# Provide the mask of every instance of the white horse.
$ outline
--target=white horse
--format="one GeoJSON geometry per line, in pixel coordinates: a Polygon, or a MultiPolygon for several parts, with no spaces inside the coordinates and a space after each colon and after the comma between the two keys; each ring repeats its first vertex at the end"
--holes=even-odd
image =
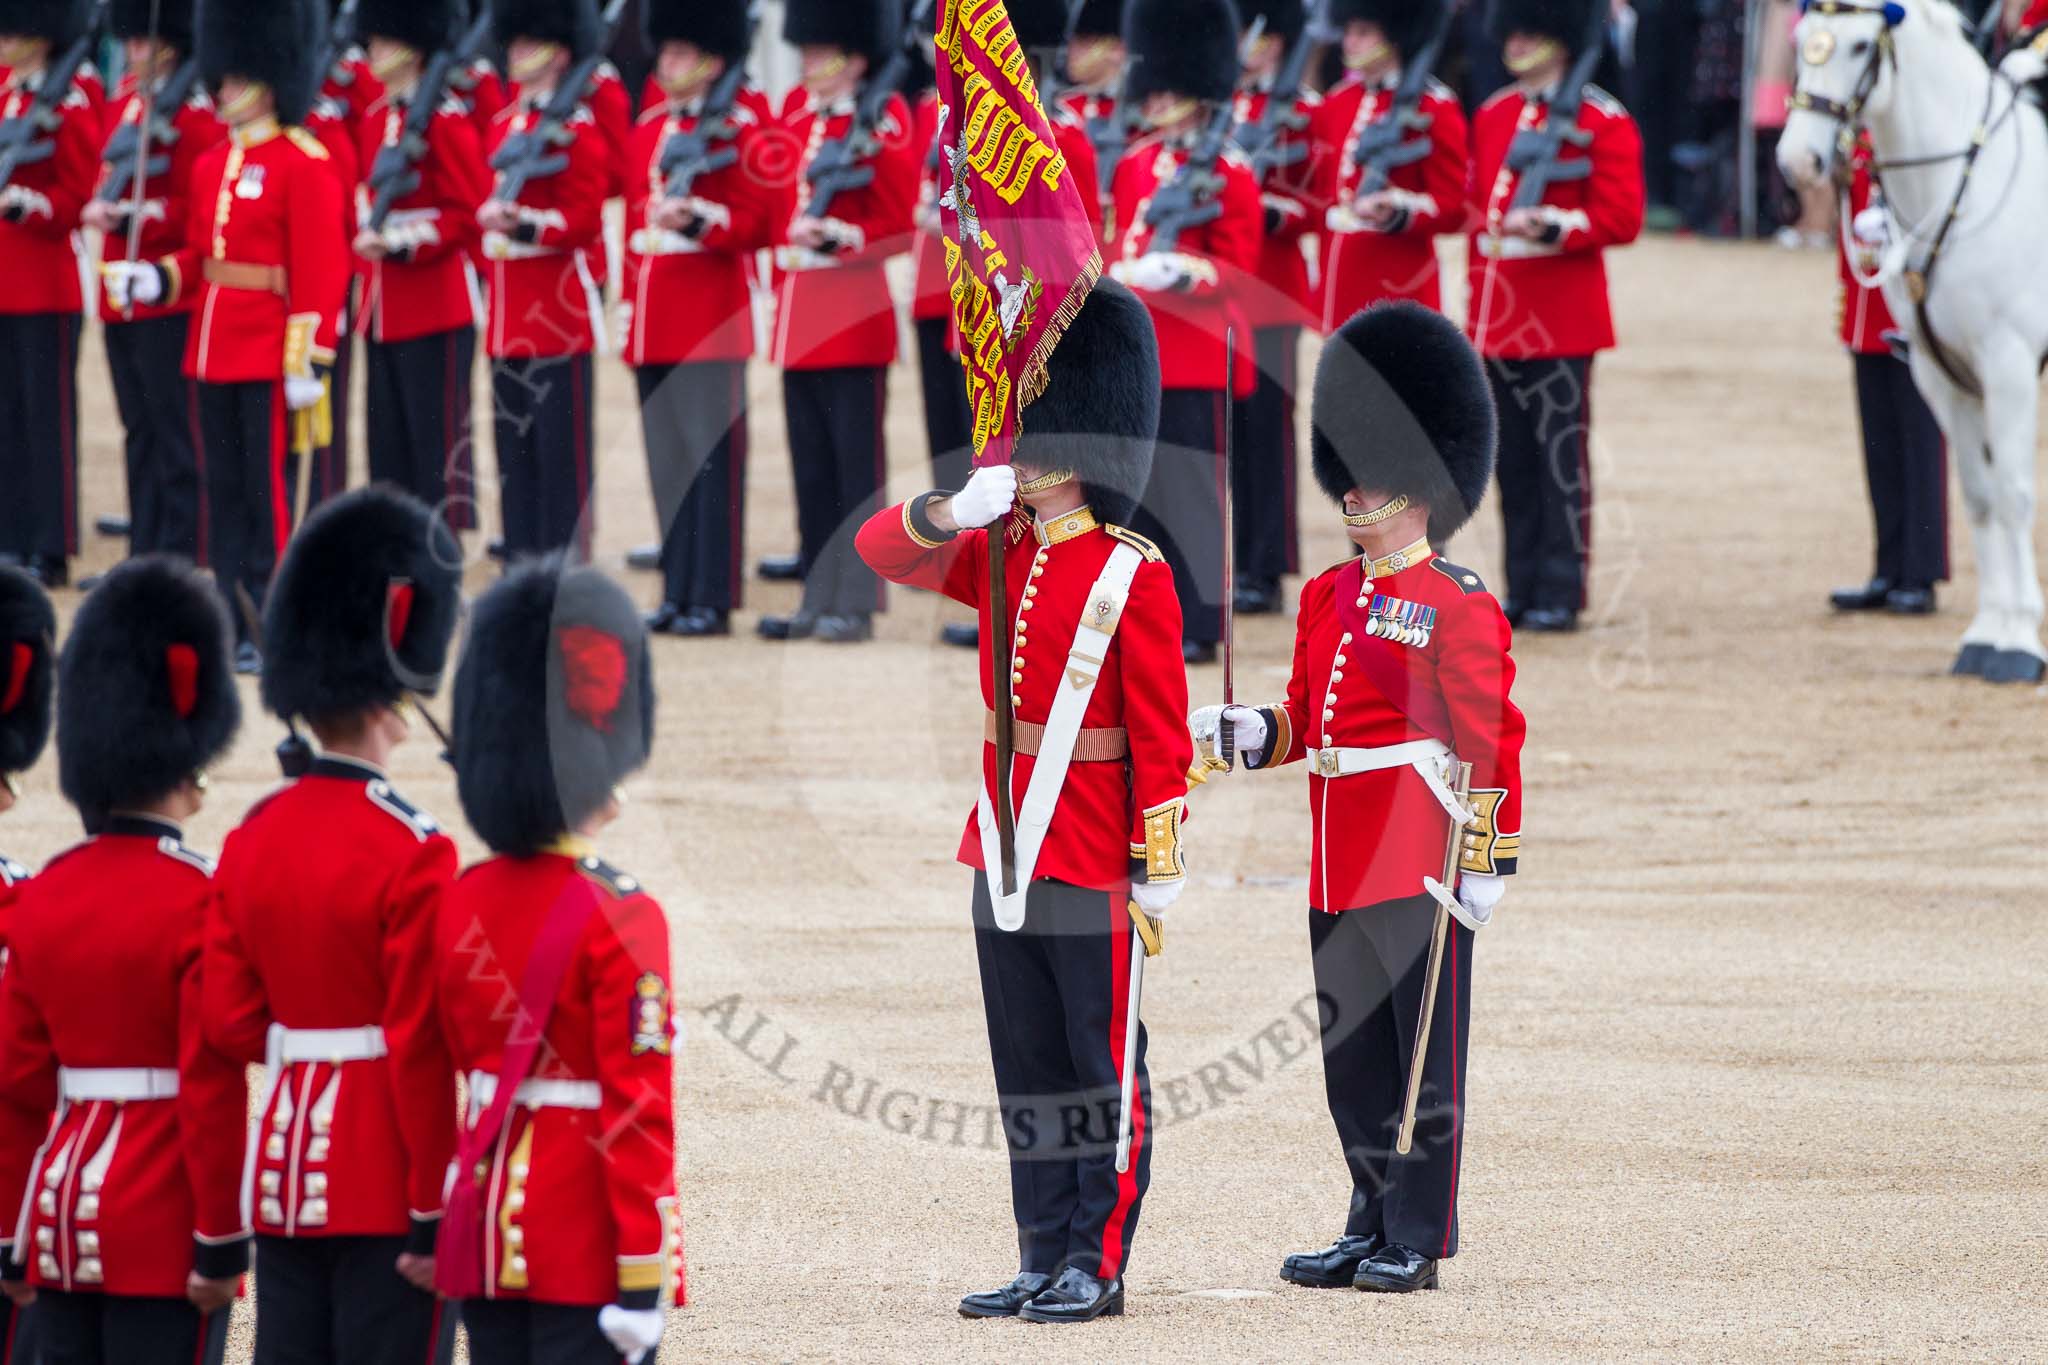
{"type": "Polygon", "coordinates": [[[1945,0],[1808,0],[1795,34],[1799,57],[1798,86],[1778,150],[1779,165],[1792,183],[1811,186],[1842,170],[1853,128],[1867,129],[1891,222],[1891,242],[1879,274],[1886,303],[1909,339],[1911,373],[1948,439],[1971,522],[1980,580],[1979,603],[1952,671],[1998,682],[2036,682],[2044,676],[2043,603],[2032,542],[2039,373],[2048,351],[2048,268],[2042,232],[2048,221],[2048,123],[2019,87],[1988,67],[1967,36],[1963,17],[1945,0]]]}

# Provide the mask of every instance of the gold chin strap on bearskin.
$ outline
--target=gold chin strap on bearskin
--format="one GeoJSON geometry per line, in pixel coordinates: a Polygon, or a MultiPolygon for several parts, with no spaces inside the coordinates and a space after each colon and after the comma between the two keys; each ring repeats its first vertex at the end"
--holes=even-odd
{"type": "Polygon", "coordinates": [[[1410,496],[1403,494],[1376,508],[1360,514],[1347,514],[1342,518],[1347,526],[1355,528],[1367,528],[1381,523],[1408,509],[1411,504],[1410,496]]]}
{"type": "Polygon", "coordinates": [[[1075,474],[1072,469],[1055,469],[1032,479],[1021,481],[1018,485],[1019,492],[1029,494],[1041,493],[1062,485],[1073,480],[1075,474]]]}

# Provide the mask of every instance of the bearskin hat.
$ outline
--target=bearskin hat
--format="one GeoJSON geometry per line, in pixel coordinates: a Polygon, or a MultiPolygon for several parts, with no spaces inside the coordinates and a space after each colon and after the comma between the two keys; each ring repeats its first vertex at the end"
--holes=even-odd
{"type": "Polygon", "coordinates": [[[1167,91],[1209,102],[1221,102],[1233,97],[1239,73],[1238,44],[1243,29],[1233,0],[1132,0],[1124,19],[1123,37],[1130,57],[1126,95],[1134,108],[1155,92],[1167,91]]]}
{"type": "Polygon", "coordinates": [[[1596,11],[1605,15],[1605,0],[1490,0],[1486,21],[1488,35],[1498,45],[1514,32],[1539,34],[1556,39],[1575,57],[1583,50],[1593,32],[1596,11]]]}
{"type": "Polygon", "coordinates": [[[1071,9],[1066,0],[1013,0],[1006,5],[1018,45],[1028,54],[1033,55],[1059,48],[1067,41],[1071,9]]]}
{"type": "Polygon", "coordinates": [[[508,46],[516,38],[556,43],[568,49],[574,59],[579,60],[599,52],[605,45],[604,23],[596,0],[492,0],[494,35],[499,46],[508,46]]]}
{"type": "Polygon", "coordinates": [[[1047,386],[1022,412],[1022,432],[1014,448],[1014,460],[1048,470],[1071,467],[1087,492],[1090,505],[1100,520],[1127,526],[1140,502],[1152,467],[1161,403],[1157,340],[1149,312],[1128,288],[1105,277],[1097,282],[1047,363],[1047,386]]]}
{"type": "Polygon", "coordinates": [[[651,50],[671,41],[685,42],[729,62],[745,59],[751,46],[750,0],[647,0],[643,16],[646,36],[651,50]]]}
{"type": "Polygon", "coordinates": [[[1438,312],[1411,301],[1388,301],[1356,313],[1326,342],[1315,379],[1312,414],[1312,460],[1318,484],[1336,502],[1355,487],[1406,496],[1429,509],[1429,535],[1439,545],[1466,523],[1484,495],[1494,469],[1498,415],[1479,357],[1458,327],[1438,312]]]}
{"type": "Polygon", "coordinates": [[[365,40],[373,36],[394,40],[424,54],[430,54],[451,43],[458,37],[469,16],[466,0],[360,0],[356,18],[356,32],[365,40]]]}
{"type": "MultiPolygon", "coordinates": [[[[182,53],[190,54],[193,49],[195,0],[157,0],[157,35],[162,42],[182,53]]],[[[152,0],[113,0],[109,14],[109,30],[116,40],[145,39],[150,35],[152,0]]]]}
{"type": "Polygon", "coordinates": [[[1071,34],[1076,35],[1123,37],[1125,0],[1085,0],[1071,26],[1071,34]]]}
{"type": "Polygon", "coordinates": [[[24,37],[47,39],[57,50],[69,47],[85,30],[91,16],[90,0],[0,0],[0,33],[24,37]]]}
{"type": "Polygon", "coordinates": [[[204,578],[182,561],[150,555],[112,569],[81,604],[59,659],[57,734],[60,787],[93,832],[117,809],[155,802],[201,771],[231,744],[241,722],[241,708],[230,655],[231,632],[223,604],[204,578]]]}
{"type": "Polygon", "coordinates": [[[202,0],[197,13],[197,50],[202,78],[214,89],[230,74],[265,83],[275,94],[279,121],[290,125],[302,122],[312,107],[327,73],[319,69],[327,32],[326,6],[317,0],[202,0]]]}
{"type": "Polygon", "coordinates": [[[648,761],[654,733],[655,694],[647,634],[640,613],[622,589],[596,568],[569,565],[558,555],[529,562],[512,571],[477,602],[453,688],[453,733],[458,794],[471,826],[499,854],[530,855],[579,825],[605,805],[614,787],[648,761]]]}
{"type": "Polygon", "coordinates": [[[261,690],[265,707],[282,719],[337,717],[397,702],[406,692],[434,693],[438,688],[460,611],[461,550],[442,520],[411,494],[374,485],[323,503],[291,540],[267,597],[264,624],[265,656],[261,690]]]}
{"type": "Polygon", "coordinates": [[[1305,0],[1244,0],[1240,6],[1242,19],[1247,28],[1262,17],[1265,21],[1265,34],[1279,37],[1283,43],[1291,45],[1306,28],[1308,16],[1305,0]]]}
{"type": "Polygon", "coordinates": [[[1352,21],[1368,22],[1377,26],[1388,41],[1405,58],[1421,51],[1434,36],[1438,28],[1448,20],[1450,7],[1444,0],[1332,0],[1331,21],[1339,30],[1352,21]]]}
{"type": "Polygon", "coordinates": [[[56,617],[49,598],[38,583],[20,570],[0,565],[0,775],[24,772],[36,763],[47,741],[50,729],[55,660],[56,617]]]}
{"type": "Polygon", "coordinates": [[[867,57],[872,66],[881,64],[901,40],[904,24],[902,0],[789,0],[784,19],[783,38],[789,44],[830,46],[867,57]]]}

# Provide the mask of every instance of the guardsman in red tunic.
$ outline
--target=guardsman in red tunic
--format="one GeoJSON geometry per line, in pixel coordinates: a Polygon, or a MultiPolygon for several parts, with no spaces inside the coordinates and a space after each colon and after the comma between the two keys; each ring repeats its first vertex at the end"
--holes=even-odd
{"type": "MultiPolygon", "coordinates": [[[[470,255],[482,237],[475,216],[490,187],[480,142],[469,112],[452,93],[444,93],[427,129],[425,150],[413,170],[420,183],[396,199],[380,230],[372,232],[368,218],[375,191],[367,186],[354,197],[358,224],[353,238],[362,283],[357,325],[366,340],[369,477],[408,490],[442,514],[454,530],[474,525],[474,492],[467,480],[477,283],[470,255]]],[[[453,42],[466,17],[458,0],[367,0],[357,17],[384,93],[363,118],[357,161],[367,177],[383,150],[400,144],[424,67],[434,53],[453,42]]]]}
{"type": "Polygon", "coordinates": [[[1454,92],[1432,78],[1423,87],[1411,115],[1417,125],[1406,129],[1377,188],[1368,188],[1357,154],[1361,140],[1396,116],[1397,91],[1411,55],[1421,56],[1438,26],[1452,21],[1445,6],[1403,4],[1396,0],[1337,0],[1332,18],[1341,25],[1345,76],[1326,93],[1316,129],[1317,140],[1336,175],[1335,201],[1326,215],[1321,327],[1326,334],[1361,309],[1386,298],[1409,298],[1437,308],[1441,298],[1435,238],[1462,230],[1466,223],[1465,187],[1469,139],[1468,120],[1454,92]]]}
{"type": "Polygon", "coordinates": [[[438,1001],[455,1062],[467,1075],[468,1115],[438,1261],[443,1293],[459,1300],[473,1360],[556,1365],[651,1360],[670,1307],[684,1302],[685,1272],[675,1169],[670,928],[661,906],[635,879],[598,858],[595,839],[620,812],[620,785],[649,758],[655,705],[647,632],[630,598],[599,571],[550,559],[518,569],[477,603],[455,687],[454,728],[458,790],[470,823],[495,856],[463,872],[444,902],[439,921],[438,1001]]]}
{"type": "Polygon", "coordinates": [[[18,1306],[32,1298],[41,1360],[174,1365],[223,1359],[228,1311],[249,1263],[249,1234],[236,1193],[239,1164],[231,1137],[247,1123],[244,1068],[206,1045],[200,1024],[201,962],[212,869],[207,859],[183,845],[180,824],[202,807],[206,767],[228,748],[242,719],[224,611],[210,585],[180,561],[146,556],[115,568],[82,604],[60,661],[59,768],[61,787],[82,817],[88,840],[51,861],[11,908],[9,963],[0,993],[0,1201],[11,1221],[6,1293],[18,1306]]]}
{"type": "MultiPolygon", "coordinates": [[[[362,37],[368,32],[359,7],[354,26],[353,40],[339,52],[331,68],[318,74],[320,98],[334,107],[339,118],[345,123],[352,144],[372,107],[386,94],[382,82],[374,71],[362,37]]],[[[337,18],[345,0],[326,0],[330,16],[337,18]]],[[[319,45],[321,56],[334,49],[331,40],[323,39],[319,45]]]]}
{"type": "Polygon", "coordinates": [[[1163,246],[1150,214],[1155,196],[1168,192],[1204,145],[1218,105],[1227,110],[1236,88],[1238,23],[1231,0],[1199,0],[1192,9],[1173,0],[1135,0],[1126,18],[1126,42],[1133,62],[1125,93],[1148,130],[1130,146],[1114,178],[1115,237],[1108,255],[1112,275],[1139,292],[1156,322],[1164,388],[1159,451],[1150,486],[1135,517],[1138,530],[1159,544],[1172,569],[1181,603],[1187,662],[1213,662],[1221,634],[1223,451],[1230,399],[1250,396],[1253,372],[1252,334],[1234,296],[1236,283],[1258,266],[1264,212],[1258,182],[1241,158],[1227,146],[1212,168],[1195,168],[1221,181],[1208,195],[1221,210],[1207,222],[1183,229],[1170,247],[1163,246]],[[1236,374],[1226,375],[1226,335],[1237,333],[1236,374]]]}
{"type": "MultiPolygon", "coordinates": [[[[118,142],[133,148],[147,116],[152,136],[144,173],[137,258],[151,261],[183,249],[190,221],[190,194],[196,163],[225,136],[209,96],[195,83],[181,91],[175,82],[180,72],[192,72],[193,0],[158,0],[156,41],[151,44],[151,0],[121,0],[111,9],[110,30],[125,44],[126,71],[113,109],[99,187],[82,214],[84,224],[103,233],[103,261],[127,260],[136,161],[111,155],[118,142]],[[163,107],[182,92],[174,107],[163,107]]],[[[124,431],[130,554],[171,553],[195,560],[202,556],[199,465],[193,435],[197,423],[194,384],[182,373],[193,302],[189,295],[169,307],[134,306],[126,315],[102,294],[100,312],[109,365],[124,431]]]]}
{"type": "Polygon", "coordinates": [[[386,764],[412,729],[413,699],[436,688],[460,608],[459,548],[444,524],[412,496],[375,486],[332,499],[294,537],[264,617],[263,703],[293,730],[280,752],[290,781],[254,808],[226,842],[216,879],[205,966],[205,1034],[223,1052],[267,1068],[243,1167],[242,1204],[257,1236],[256,1365],[410,1365],[423,1359],[445,1325],[432,1289],[434,1245],[454,1140],[456,1088],[434,1010],[433,922],[457,864],[453,841],[394,789],[386,764]],[[303,722],[321,746],[317,759],[297,728],[303,722]]]}
{"type": "Polygon", "coordinates": [[[1348,535],[1361,553],[1304,586],[1287,699],[1264,707],[1207,707],[1192,719],[1205,745],[1227,723],[1248,769],[1308,762],[1313,851],[1309,880],[1309,935],[1319,1002],[1327,1097],[1352,1179],[1345,1233],[1329,1249],[1287,1257],[1281,1276],[1297,1284],[1394,1292],[1437,1287],[1437,1263],[1455,1254],[1474,931],[1489,919],[1517,862],[1521,824],[1520,758],[1525,722],[1511,699],[1510,626],[1476,575],[1434,553],[1470,516],[1487,489],[1494,450],[1495,414],[1480,363],[1452,322],[1412,301],[1389,301],[1357,315],[1328,342],[1317,372],[1313,413],[1313,461],[1319,485],[1343,508],[1348,535]],[[1426,1046],[1412,1151],[1395,1154],[1438,905],[1424,884],[1444,872],[1459,762],[1471,764],[1470,823],[1461,835],[1438,992],[1426,1046]]]}
{"type": "Polygon", "coordinates": [[[771,242],[782,191],[763,179],[773,115],[763,94],[743,82],[727,105],[711,110],[706,103],[729,71],[746,60],[753,32],[745,0],[652,0],[644,13],[663,98],[644,113],[633,136],[627,207],[625,359],[635,373],[654,501],[662,532],[663,601],[647,623],[656,632],[693,637],[725,635],[741,598],[746,464],[749,445],[746,376],[755,338],[746,263],[771,242]],[[665,169],[665,158],[699,128],[707,128],[703,159],[665,169]],[[710,138],[713,125],[730,132],[710,138]]]}
{"type": "MultiPolygon", "coordinates": [[[[11,809],[19,795],[17,776],[36,765],[50,733],[56,646],[56,618],[51,604],[40,584],[22,570],[0,565],[0,815],[11,809]]],[[[30,880],[27,867],[0,854],[0,985],[4,985],[12,907],[30,880]]],[[[32,1359],[32,1315],[17,1314],[12,1298],[0,1296],[0,1358],[32,1359]]],[[[10,1259],[13,1236],[12,1226],[0,1226],[0,1260],[10,1259]]]]}
{"type": "Polygon", "coordinates": [[[899,94],[890,93],[874,128],[856,129],[857,108],[870,80],[905,37],[895,0],[791,0],[783,35],[802,51],[803,96],[786,111],[787,128],[800,150],[791,215],[778,233],[779,285],[772,356],[784,371],[784,402],[797,495],[803,599],[795,615],[760,619],[756,629],[767,639],[869,640],[884,590],[854,552],[848,532],[868,513],[885,479],[886,370],[897,356],[897,323],[883,263],[912,244],[920,160],[930,149],[917,143],[911,110],[899,94]],[[837,189],[828,204],[818,200],[811,173],[826,148],[844,143],[851,133],[869,141],[855,155],[871,179],[862,187],[837,189]]]}
{"type": "MultiPolygon", "coordinates": [[[[607,202],[625,195],[635,117],[632,97],[618,69],[607,59],[597,66],[584,101],[603,139],[607,180],[603,194],[607,202]]],[[[612,244],[602,233],[590,250],[593,273],[601,293],[608,286],[612,244]]],[[[603,47],[604,27],[601,17],[594,8],[589,15],[590,26],[574,45],[579,53],[603,47]]],[[[524,96],[523,81],[527,79],[516,63],[507,62],[513,77],[506,84],[500,107],[516,103],[524,96]]]]}
{"type": "MultiPolygon", "coordinates": [[[[530,179],[511,202],[504,198],[502,174],[479,211],[490,306],[486,348],[491,360],[495,439],[506,550],[511,559],[574,545],[587,552],[592,532],[595,424],[593,354],[606,349],[602,297],[602,211],[611,172],[607,138],[587,102],[578,107],[559,131],[566,140],[548,152],[563,163],[558,171],[530,179]]],[[[573,65],[594,50],[600,28],[593,0],[505,0],[494,7],[494,25],[519,83],[519,97],[497,117],[487,150],[495,159],[511,139],[537,132],[556,89],[573,65]]]]}
{"type": "MultiPolygon", "coordinates": [[[[171,306],[193,300],[184,371],[197,385],[209,559],[231,607],[238,587],[260,604],[291,526],[295,469],[286,469],[289,449],[307,459],[324,441],[332,410],[328,385],[317,370],[332,365],[349,271],[340,187],[324,144],[297,124],[310,112],[317,75],[309,39],[320,27],[314,0],[279,7],[265,0],[209,0],[200,13],[198,58],[230,137],[203,156],[193,172],[188,227],[178,248],[149,262],[110,261],[101,267],[112,303],[171,306]]],[[[261,657],[238,616],[237,669],[254,674],[261,657]]]]}
{"type": "Polygon", "coordinates": [[[1061,98],[1062,109],[1081,125],[1094,156],[1103,224],[1111,222],[1113,177],[1130,142],[1134,125],[1123,88],[1128,55],[1123,37],[1123,0],[1084,0],[1074,18],[1065,53],[1065,76],[1072,86],[1061,98]]]}
{"type": "Polygon", "coordinates": [[[1852,359],[1868,489],[1875,526],[1875,569],[1868,583],[1834,590],[1830,604],[1842,611],[1883,610],[1902,615],[1928,614],[1935,609],[1935,584],[1949,578],[1946,455],[1941,429],[1912,379],[1908,364],[1890,345],[1897,328],[1879,288],[1871,284],[1890,239],[1889,217],[1880,197],[1873,194],[1869,143],[1860,139],[1851,158],[1850,225],[1838,253],[1841,281],[1840,336],[1852,359]]]}
{"type": "Polygon", "coordinates": [[[1115,1169],[1132,954],[1158,949],[1158,923],[1186,884],[1180,840],[1192,747],[1183,721],[1187,691],[1172,573],[1152,543],[1124,527],[1146,482],[1158,419],[1157,346],[1147,309],[1122,286],[1099,282],[1050,358],[1047,388],[1028,410],[1014,465],[978,469],[960,493],[932,492],[874,515],[858,534],[861,555],[889,580],[941,593],[981,612],[981,698],[992,709],[989,643],[997,632],[1014,632],[1010,701],[1017,739],[1009,799],[1018,803],[1015,895],[992,894],[984,869],[997,868],[994,743],[984,744],[982,789],[958,853],[976,871],[972,914],[996,1084],[1005,1116],[1020,1264],[1012,1283],[961,1300],[962,1315],[1067,1323],[1123,1313],[1125,1271],[1151,1169],[1153,1136],[1142,1027],[1137,1030],[1129,1170],[1115,1169]],[[989,535],[1003,535],[1010,620],[989,620],[989,535]]]}
{"type": "Polygon", "coordinates": [[[1586,606],[1593,523],[1590,447],[1590,385],[1594,354],[1615,344],[1602,251],[1635,240],[1643,223],[1645,200],[1641,136],[1632,117],[1610,93],[1587,85],[1576,126],[1586,143],[1564,142],[1558,163],[1566,174],[1550,181],[1539,204],[1515,206],[1521,176],[1505,163],[1516,134],[1547,128],[1551,100],[1587,36],[1594,0],[1495,0],[1488,22],[1515,82],[1482,104],[1474,119],[1468,201],[1474,227],[1469,254],[1468,329],[1487,364],[1500,414],[1499,473],[1507,571],[1506,612],[1513,625],[1535,631],[1569,632],[1586,606]]]}
{"type": "MultiPolygon", "coordinates": [[[[1278,133],[1253,171],[1260,176],[1264,226],[1256,271],[1234,280],[1240,311],[1252,332],[1239,343],[1251,347],[1257,376],[1249,399],[1235,410],[1236,456],[1232,479],[1236,611],[1268,615],[1281,609],[1280,578],[1298,570],[1298,539],[1294,521],[1298,470],[1295,401],[1300,333],[1321,316],[1303,243],[1322,227],[1334,178],[1335,159],[1314,140],[1313,131],[1322,97],[1300,87],[1289,92],[1278,133]]],[[[1302,0],[1252,0],[1240,7],[1247,26],[1264,21],[1261,39],[1251,46],[1233,114],[1240,129],[1262,125],[1275,98],[1274,84],[1305,29],[1308,17],[1302,0]]]]}
{"type": "Polygon", "coordinates": [[[77,357],[84,309],[78,252],[80,217],[95,182],[102,128],[100,111],[82,76],[62,91],[43,89],[50,68],[71,50],[86,28],[88,6],[81,0],[5,0],[0,6],[0,122],[22,129],[24,119],[39,122],[30,141],[49,155],[19,167],[0,192],[0,259],[6,262],[7,283],[0,296],[0,406],[0,488],[0,555],[14,558],[47,587],[69,582],[68,557],[77,551],[77,357]]]}

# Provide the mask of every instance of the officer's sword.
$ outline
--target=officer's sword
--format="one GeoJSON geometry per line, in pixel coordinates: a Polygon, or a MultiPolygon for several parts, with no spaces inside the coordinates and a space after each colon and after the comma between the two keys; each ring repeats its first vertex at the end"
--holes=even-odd
{"type": "MultiPolygon", "coordinates": [[[[1451,906],[1454,902],[1465,822],[1453,817],[1447,840],[1441,880],[1424,878],[1424,887],[1437,903],[1413,1052],[1411,1057],[1403,1107],[1394,1150],[1403,1157],[1411,1151],[1425,1061],[1448,932],[1451,906]]],[[[1473,770],[1471,763],[1459,763],[1454,790],[1459,808],[1468,811],[1473,770]]]]}
{"type": "MultiPolygon", "coordinates": [[[[1234,704],[1234,670],[1235,564],[1234,531],[1235,402],[1234,391],[1235,361],[1235,327],[1226,328],[1225,345],[1223,468],[1221,493],[1222,567],[1221,630],[1225,711],[1234,704]]],[[[1234,768],[1234,730],[1219,716],[1218,748],[1225,772],[1234,768]]]]}
{"type": "Polygon", "coordinates": [[[1127,994],[1118,1133],[1114,1167],[1119,1174],[1129,1171],[1133,1137],[1132,1133],[1141,1020],[1141,1004],[1145,959],[1161,951],[1163,944],[1162,922],[1145,914],[1134,899],[1127,903],[1134,939],[1127,994]]]}

